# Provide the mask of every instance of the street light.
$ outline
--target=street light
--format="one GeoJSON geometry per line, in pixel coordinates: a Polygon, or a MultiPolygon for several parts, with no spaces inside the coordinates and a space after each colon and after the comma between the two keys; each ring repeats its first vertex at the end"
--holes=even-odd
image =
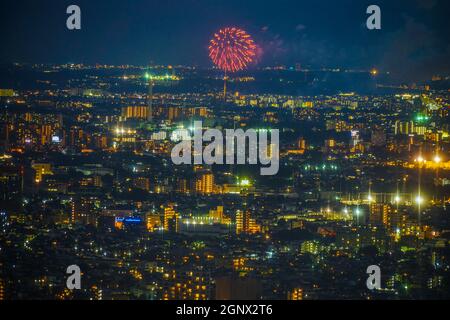
{"type": "Polygon", "coordinates": [[[355,213],[357,220],[357,224],[359,227],[359,217],[361,213],[361,210],[357,207],[355,211],[355,213]]]}
{"type": "Polygon", "coordinates": [[[415,200],[418,205],[420,206],[424,201],[424,199],[419,195],[418,195],[415,200]]]}
{"type": "Polygon", "coordinates": [[[422,156],[421,151],[420,153],[416,160],[419,163],[418,168],[418,195],[416,198],[416,202],[418,206],[418,223],[420,228],[421,222],[421,205],[423,201],[423,199],[421,196],[421,180],[422,168],[422,164],[426,162],[426,161],[422,156]]]}
{"type": "Polygon", "coordinates": [[[422,157],[422,156],[418,156],[416,159],[416,162],[423,163],[427,161],[422,157]]]}
{"type": "Polygon", "coordinates": [[[433,160],[435,164],[435,185],[436,189],[435,190],[436,199],[438,199],[438,195],[439,175],[439,165],[442,160],[438,153],[436,152],[435,156],[434,156],[433,160]]]}

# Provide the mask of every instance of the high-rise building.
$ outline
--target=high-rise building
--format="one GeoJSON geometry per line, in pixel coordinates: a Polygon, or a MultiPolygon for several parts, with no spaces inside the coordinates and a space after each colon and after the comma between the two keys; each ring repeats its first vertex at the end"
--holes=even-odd
{"type": "Polygon", "coordinates": [[[190,192],[189,186],[188,179],[182,178],[178,178],[177,181],[177,187],[176,191],[179,193],[181,193],[185,194],[190,192]]]}
{"type": "Polygon", "coordinates": [[[247,216],[245,213],[240,210],[239,209],[236,213],[236,234],[240,234],[240,233],[244,232],[246,223],[248,223],[246,218],[247,216]]]}
{"type": "Polygon", "coordinates": [[[195,189],[197,193],[206,194],[210,194],[214,192],[214,175],[211,173],[203,173],[199,175],[195,181],[195,189]]]}
{"type": "Polygon", "coordinates": [[[414,133],[418,135],[425,135],[425,134],[427,131],[427,127],[422,125],[423,126],[416,125],[414,128],[414,133]]]}
{"type": "Polygon", "coordinates": [[[4,280],[0,278],[0,301],[3,300],[5,300],[5,282],[4,280]]]}
{"type": "Polygon", "coordinates": [[[180,117],[181,109],[178,107],[169,107],[167,111],[168,115],[167,113],[168,120],[172,121],[180,117]]]}
{"type": "Polygon", "coordinates": [[[360,136],[360,132],[357,130],[352,130],[351,133],[351,139],[350,143],[351,147],[356,147],[361,141],[360,136]]]}
{"type": "Polygon", "coordinates": [[[287,299],[290,300],[303,300],[303,289],[301,288],[294,288],[289,291],[288,290],[287,299]]]}
{"type": "Polygon", "coordinates": [[[391,212],[388,214],[384,223],[387,229],[392,230],[398,230],[401,232],[406,229],[407,229],[409,222],[408,214],[406,212],[398,211],[400,210],[396,210],[391,212]]]}
{"type": "Polygon", "coordinates": [[[210,218],[217,222],[221,223],[223,219],[223,206],[216,206],[218,207],[214,210],[210,210],[209,215],[210,218]]]}
{"type": "Polygon", "coordinates": [[[224,207],[222,206],[217,206],[217,208],[215,209],[211,209],[209,212],[209,218],[215,223],[228,225],[231,224],[231,218],[224,215],[224,207]]]}
{"type": "Polygon", "coordinates": [[[52,140],[53,130],[52,125],[46,124],[41,126],[41,144],[44,145],[50,143],[52,140]]]}
{"type": "Polygon", "coordinates": [[[87,176],[83,177],[79,180],[80,186],[81,187],[94,187],[98,188],[102,187],[102,179],[100,175],[94,175],[92,176],[87,176]]]}
{"type": "Polygon", "coordinates": [[[127,107],[122,107],[122,117],[125,119],[141,119],[146,120],[148,119],[148,115],[149,109],[147,106],[125,106],[127,107]]]}
{"type": "Polygon", "coordinates": [[[146,177],[135,177],[133,180],[133,182],[134,188],[143,190],[148,191],[150,190],[150,179],[146,177]]]}
{"type": "Polygon", "coordinates": [[[413,121],[403,121],[397,120],[395,123],[395,135],[406,134],[404,135],[409,134],[414,132],[414,125],[413,121]]]}
{"type": "Polygon", "coordinates": [[[84,135],[85,137],[84,131],[80,128],[75,126],[70,128],[69,145],[73,147],[83,147],[84,143],[84,135]]]}
{"type": "Polygon", "coordinates": [[[298,149],[303,150],[307,149],[306,148],[306,140],[302,137],[298,139],[298,149]]]}
{"type": "Polygon", "coordinates": [[[255,219],[251,218],[251,214],[250,210],[246,210],[244,211],[238,210],[236,213],[236,234],[245,233],[247,233],[251,234],[261,232],[261,226],[257,224],[255,219]]]}
{"type": "Polygon", "coordinates": [[[103,293],[102,289],[100,289],[95,285],[93,285],[90,290],[91,299],[94,300],[102,300],[103,298],[103,293]]]}
{"type": "Polygon", "coordinates": [[[36,183],[40,183],[42,180],[44,175],[52,175],[53,173],[51,169],[51,164],[47,163],[34,163],[33,162],[32,167],[35,171],[35,181],[36,183]]]}
{"type": "Polygon", "coordinates": [[[336,147],[336,141],[333,139],[326,139],[324,143],[324,151],[327,152],[328,152],[336,147]]]}
{"type": "Polygon", "coordinates": [[[0,234],[5,234],[7,231],[9,225],[8,216],[6,212],[4,211],[0,211],[0,234]]]}
{"type": "Polygon", "coordinates": [[[200,270],[184,270],[180,271],[176,270],[168,270],[164,279],[161,285],[162,300],[207,300],[212,298],[210,293],[211,291],[211,280],[207,272],[200,270]]]}
{"type": "Polygon", "coordinates": [[[93,136],[94,147],[103,150],[108,148],[108,139],[106,135],[101,134],[97,134],[93,136]]]}
{"type": "Polygon", "coordinates": [[[76,223],[96,225],[97,223],[97,218],[96,211],[100,206],[100,202],[98,198],[93,196],[79,196],[72,200],[71,207],[71,222],[76,223]]]}
{"type": "Polygon", "coordinates": [[[170,204],[164,207],[164,219],[163,226],[165,231],[174,232],[178,232],[179,230],[179,214],[175,212],[173,204],[170,204]]]}
{"type": "Polygon", "coordinates": [[[146,215],[146,223],[147,229],[149,232],[153,232],[158,228],[161,226],[161,219],[160,215],[150,213],[146,215]]]}
{"type": "Polygon", "coordinates": [[[372,203],[370,206],[369,223],[373,225],[386,225],[388,221],[388,217],[391,212],[391,206],[387,204],[377,203],[372,203]]]}

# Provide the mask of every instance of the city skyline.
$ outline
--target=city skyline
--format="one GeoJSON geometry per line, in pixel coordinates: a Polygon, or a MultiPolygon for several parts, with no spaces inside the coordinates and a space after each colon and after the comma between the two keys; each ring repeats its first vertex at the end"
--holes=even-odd
{"type": "Polygon", "coordinates": [[[149,306],[164,307],[147,301],[178,300],[165,305],[175,315],[218,316],[218,299],[222,313],[237,316],[252,314],[249,302],[235,303],[239,300],[255,301],[257,315],[270,317],[285,308],[275,301],[290,300],[285,305],[297,308],[299,300],[450,300],[450,99],[448,1],[380,1],[369,16],[369,1],[216,1],[55,1],[1,2],[2,50],[0,54],[0,300],[146,300],[149,306]]]}

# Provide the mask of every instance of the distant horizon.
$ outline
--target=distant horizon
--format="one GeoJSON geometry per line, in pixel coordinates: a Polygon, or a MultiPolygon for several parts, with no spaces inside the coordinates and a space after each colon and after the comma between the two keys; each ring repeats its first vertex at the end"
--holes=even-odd
{"type": "MultiPolygon", "coordinates": [[[[173,67],[196,68],[208,70],[216,70],[220,71],[220,69],[212,65],[211,66],[191,64],[152,63],[146,64],[115,63],[94,62],[88,63],[76,61],[60,62],[25,62],[13,61],[11,62],[2,62],[0,65],[29,65],[33,66],[36,65],[53,66],[72,65],[95,66],[97,65],[102,66],[126,66],[139,68],[160,67],[173,67]]],[[[374,69],[373,67],[361,68],[357,68],[327,65],[321,66],[302,66],[300,70],[294,70],[295,64],[271,64],[252,66],[244,70],[236,72],[236,74],[242,73],[249,71],[260,70],[270,68],[280,68],[285,67],[287,71],[294,71],[298,72],[309,71],[322,71],[323,69],[332,70],[338,69],[343,70],[359,72],[370,72],[374,69]]],[[[375,69],[379,72],[388,74],[391,72],[375,69]]]]}
{"type": "MultiPolygon", "coordinates": [[[[408,85],[408,86],[421,85],[432,82],[447,81],[450,79],[450,74],[437,73],[430,76],[429,78],[415,81],[409,81],[395,77],[390,71],[373,68],[349,68],[337,66],[322,66],[318,67],[306,66],[302,66],[297,70],[295,65],[277,64],[279,65],[254,65],[247,69],[229,75],[230,78],[237,78],[249,75],[265,74],[263,72],[278,72],[312,74],[316,73],[345,74],[359,74],[363,75],[366,74],[370,77],[376,80],[377,85],[401,86],[408,85]]],[[[41,63],[21,62],[17,62],[0,63],[0,68],[8,68],[8,66],[13,66],[19,68],[45,68],[66,67],[60,70],[71,70],[96,69],[98,65],[101,69],[121,69],[125,70],[130,69],[138,69],[143,72],[147,69],[162,69],[171,67],[182,70],[195,70],[216,72],[218,76],[224,72],[212,65],[211,66],[180,64],[158,64],[138,65],[126,63],[117,64],[73,62],[73,61],[61,63],[41,63]],[[70,65],[82,67],[80,69],[76,67],[72,69],[70,65]]],[[[0,76],[0,87],[3,80],[0,76]]],[[[311,82],[312,78],[307,81],[311,82]]]]}

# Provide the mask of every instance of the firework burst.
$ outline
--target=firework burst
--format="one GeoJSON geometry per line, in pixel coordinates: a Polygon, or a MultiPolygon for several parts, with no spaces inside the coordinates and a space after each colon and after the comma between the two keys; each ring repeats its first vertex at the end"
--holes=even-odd
{"type": "Polygon", "coordinates": [[[213,39],[210,40],[209,55],[215,65],[226,73],[233,73],[245,69],[249,63],[253,62],[256,55],[256,46],[250,35],[245,32],[244,30],[236,28],[224,28],[215,33],[213,39]]]}

